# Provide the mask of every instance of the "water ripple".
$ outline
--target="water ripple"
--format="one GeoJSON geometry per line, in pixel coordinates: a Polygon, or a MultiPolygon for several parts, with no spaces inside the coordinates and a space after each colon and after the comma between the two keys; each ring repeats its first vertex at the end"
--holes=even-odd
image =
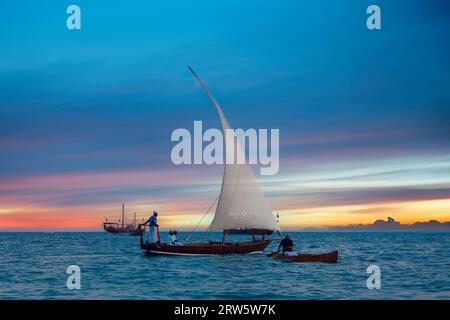
{"type": "MultiPolygon", "coordinates": [[[[144,256],[138,247],[138,238],[125,235],[111,235],[103,233],[0,233],[0,248],[2,255],[0,262],[0,299],[253,299],[257,300],[270,299],[450,299],[450,233],[336,233],[332,232],[312,233],[291,233],[301,251],[320,252],[338,249],[340,253],[340,260],[336,265],[314,264],[300,264],[278,261],[262,255],[236,255],[189,257],[144,256]],[[382,274],[382,290],[368,290],[366,286],[366,267],[371,264],[380,266],[382,274]],[[80,265],[82,290],[69,290],[66,286],[66,269],[70,264],[80,265]]],[[[195,234],[192,240],[205,238],[203,234],[195,234]]],[[[268,250],[272,250],[278,245],[274,243],[268,250]]]]}

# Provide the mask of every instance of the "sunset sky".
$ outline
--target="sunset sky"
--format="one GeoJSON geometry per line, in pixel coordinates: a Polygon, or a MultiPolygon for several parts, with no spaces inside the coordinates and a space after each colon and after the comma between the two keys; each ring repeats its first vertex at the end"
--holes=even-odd
{"type": "Polygon", "coordinates": [[[377,1],[382,11],[382,30],[369,31],[366,27],[368,1],[321,1],[304,3],[299,1],[138,1],[134,2],[94,1],[19,1],[1,3],[0,45],[0,230],[100,230],[104,217],[117,218],[124,202],[130,219],[134,211],[141,218],[158,209],[161,227],[187,229],[194,226],[219,194],[223,166],[191,165],[174,166],[171,161],[171,132],[178,128],[192,129],[194,120],[202,120],[204,126],[219,128],[220,124],[213,106],[186,68],[193,65],[218,100],[232,126],[236,128],[280,128],[280,172],[274,176],[256,176],[274,211],[279,212],[282,230],[371,222],[391,216],[403,223],[431,220],[450,221],[450,40],[450,1],[377,1]],[[65,23],[67,6],[73,2],[82,8],[82,30],[68,30],[65,23]]]}

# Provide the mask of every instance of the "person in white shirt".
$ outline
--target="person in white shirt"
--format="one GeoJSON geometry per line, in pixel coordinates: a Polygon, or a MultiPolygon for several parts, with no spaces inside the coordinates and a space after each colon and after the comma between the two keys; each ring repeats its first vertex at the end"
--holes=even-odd
{"type": "Polygon", "coordinates": [[[159,234],[159,226],[157,223],[157,219],[158,213],[155,211],[153,211],[153,215],[145,222],[144,221],[143,225],[149,225],[149,229],[145,237],[145,241],[148,243],[155,243],[159,244],[160,243],[159,234]]]}
{"type": "Polygon", "coordinates": [[[172,237],[173,233],[172,230],[170,230],[166,238],[166,242],[167,244],[172,245],[172,237]]]}
{"type": "Polygon", "coordinates": [[[171,230],[168,235],[167,238],[167,244],[172,245],[183,245],[177,240],[176,236],[177,232],[176,230],[171,230]]]}

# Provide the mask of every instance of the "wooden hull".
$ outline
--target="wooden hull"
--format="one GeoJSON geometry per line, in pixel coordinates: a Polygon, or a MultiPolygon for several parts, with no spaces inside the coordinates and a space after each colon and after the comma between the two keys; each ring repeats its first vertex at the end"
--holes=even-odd
{"type": "Polygon", "coordinates": [[[257,253],[261,252],[270,244],[272,240],[259,240],[261,241],[247,242],[225,243],[220,242],[200,243],[189,243],[182,245],[171,245],[151,243],[152,244],[141,242],[141,248],[146,254],[155,255],[211,255],[234,254],[242,254],[257,253]]]}
{"type": "Polygon", "coordinates": [[[260,235],[272,235],[273,233],[273,231],[272,230],[262,229],[228,229],[228,234],[248,235],[255,235],[253,236],[260,235]]]}
{"type": "Polygon", "coordinates": [[[103,225],[104,230],[108,233],[117,234],[123,234],[127,233],[131,230],[129,225],[125,225],[123,226],[117,223],[109,222],[104,222],[103,225]]]}
{"type": "Polygon", "coordinates": [[[131,236],[139,236],[143,234],[143,233],[144,232],[139,229],[135,229],[130,231],[127,233],[131,236]]]}
{"type": "Polygon", "coordinates": [[[300,254],[296,256],[284,256],[281,254],[275,254],[274,253],[273,258],[285,261],[301,262],[305,263],[307,262],[328,263],[336,263],[338,260],[338,251],[334,251],[332,252],[320,254],[300,254]]]}
{"type": "Polygon", "coordinates": [[[128,233],[128,230],[127,229],[105,228],[104,229],[107,233],[118,234],[124,234],[128,233]]]}

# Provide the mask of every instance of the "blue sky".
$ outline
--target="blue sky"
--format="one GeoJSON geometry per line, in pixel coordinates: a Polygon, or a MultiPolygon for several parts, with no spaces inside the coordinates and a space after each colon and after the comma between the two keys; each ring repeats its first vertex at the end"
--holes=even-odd
{"type": "MultiPolygon", "coordinates": [[[[448,40],[450,28],[450,5],[448,1],[316,1],[143,1],[125,2],[103,1],[10,1],[0,5],[0,177],[6,185],[0,192],[3,199],[14,208],[19,203],[76,206],[117,202],[179,194],[182,190],[163,185],[109,186],[112,190],[96,189],[101,194],[92,201],[92,194],[67,192],[55,201],[39,200],[43,192],[24,183],[12,191],[7,185],[21,178],[154,170],[177,170],[170,161],[171,131],[180,127],[191,128],[194,120],[203,120],[205,126],[219,127],[216,112],[185,67],[190,64],[206,82],[219,101],[233,127],[280,128],[280,181],[287,176],[303,177],[311,174],[317,179],[326,169],[330,176],[357,167],[366,172],[387,173],[392,162],[403,164],[406,168],[402,176],[383,178],[387,182],[376,188],[366,186],[367,200],[382,198],[387,186],[398,188],[401,200],[415,200],[426,192],[426,199],[447,199],[449,195],[450,115],[450,45],[448,40]],[[370,32],[365,25],[367,5],[377,3],[382,9],[382,30],[370,32]],[[83,29],[72,31],[65,28],[66,6],[77,3],[81,8],[83,29]],[[407,170],[436,162],[440,164],[421,170],[407,170]],[[413,181],[413,188],[402,185],[404,180],[413,181]]],[[[189,170],[205,170],[212,181],[220,182],[221,168],[189,168],[189,170]]],[[[332,197],[321,189],[315,202],[328,203],[332,197]]],[[[217,190],[212,188],[192,213],[206,204],[217,190]]],[[[361,187],[348,184],[344,192],[362,192],[361,187]]],[[[275,188],[282,194],[290,193],[284,181],[275,188]]],[[[282,197],[294,207],[302,208],[302,203],[282,197]]],[[[275,193],[266,183],[266,193],[275,193]]],[[[48,194],[56,194],[51,185],[48,194]]]]}

